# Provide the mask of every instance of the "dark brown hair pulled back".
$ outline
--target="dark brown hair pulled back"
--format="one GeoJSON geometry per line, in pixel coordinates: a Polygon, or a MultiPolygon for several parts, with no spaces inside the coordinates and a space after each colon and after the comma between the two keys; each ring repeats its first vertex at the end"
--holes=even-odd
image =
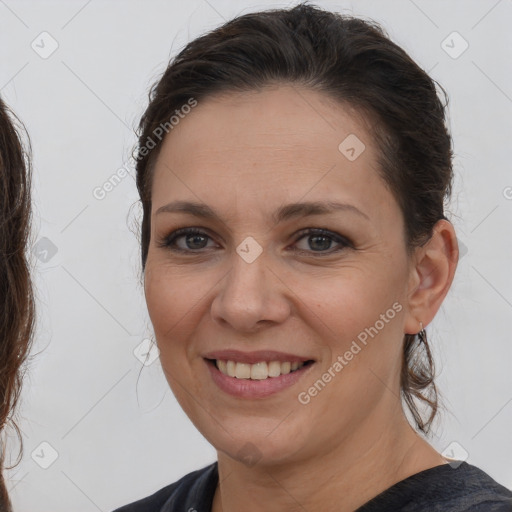
{"type": "MultiPolygon", "coordinates": [[[[150,91],[149,105],[140,122],[138,148],[136,157],[137,185],[143,209],[141,232],[141,256],[144,269],[150,240],[151,187],[153,166],[163,139],[162,126],[170,133],[169,118],[192,98],[199,102],[212,94],[257,90],[269,85],[283,83],[305,86],[323,93],[361,112],[368,123],[379,149],[379,169],[382,177],[398,202],[404,217],[408,252],[429,240],[437,220],[444,219],[444,201],[451,195],[452,169],[452,145],[445,121],[446,93],[439,85],[445,99],[444,105],[437,94],[436,83],[398,46],[392,42],[377,23],[326,11],[311,5],[301,4],[289,9],[270,10],[243,15],[192,41],[172,60],[161,78],[150,91]]],[[[425,337],[406,334],[404,338],[401,383],[402,398],[411,412],[418,429],[428,433],[437,410],[438,400],[434,379],[434,367],[432,355],[425,337]],[[419,410],[417,400],[430,410],[425,420],[419,410]]]]}

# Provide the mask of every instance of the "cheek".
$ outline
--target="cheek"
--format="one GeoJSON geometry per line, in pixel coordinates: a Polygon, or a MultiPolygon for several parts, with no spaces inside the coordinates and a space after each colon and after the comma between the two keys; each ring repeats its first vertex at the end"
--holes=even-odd
{"type": "Polygon", "coordinates": [[[158,344],[162,346],[167,338],[178,338],[178,334],[187,322],[187,316],[197,301],[195,289],[197,290],[189,278],[188,283],[175,272],[160,263],[153,263],[148,261],[145,274],[144,286],[146,301],[150,318],[153,326],[158,344]]]}
{"type": "Polygon", "coordinates": [[[332,344],[339,338],[341,349],[346,342],[377,323],[379,330],[390,332],[392,323],[394,329],[400,329],[400,317],[398,309],[403,309],[404,298],[403,294],[405,278],[401,273],[390,268],[380,271],[375,270],[371,265],[359,266],[353,265],[332,273],[324,279],[305,277],[294,282],[294,291],[305,306],[303,313],[313,319],[316,315],[331,333],[327,341],[332,344]],[[385,315],[386,327],[382,328],[381,315],[385,315]],[[395,303],[400,304],[393,309],[395,303]]]}
{"type": "Polygon", "coordinates": [[[201,298],[204,294],[191,279],[184,276],[175,268],[170,267],[164,263],[152,261],[148,258],[145,274],[144,287],[148,310],[160,355],[161,366],[165,376],[174,394],[187,414],[193,414],[189,402],[189,393],[196,394],[200,391],[195,389],[194,370],[190,363],[191,359],[188,353],[189,346],[187,342],[198,320],[194,316],[194,307],[198,306],[201,298]]]}
{"type": "Polygon", "coordinates": [[[148,261],[146,268],[144,278],[144,292],[149,315],[151,319],[155,331],[160,330],[160,325],[166,321],[168,306],[169,302],[173,303],[176,299],[168,281],[162,274],[157,266],[148,261]]]}
{"type": "Polygon", "coordinates": [[[182,372],[184,367],[185,359],[192,361],[194,355],[195,345],[193,341],[194,334],[207,312],[204,306],[205,302],[217,280],[211,273],[200,270],[193,272],[188,268],[172,265],[160,259],[148,257],[144,285],[146,303],[160,353],[162,364],[178,372],[182,372]]]}
{"type": "Polygon", "coordinates": [[[325,281],[312,283],[307,280],[302,281],[300,295],[310,311],[308,315],[322,330],[314,328],[330,349],[330,358],[322,366],[321,371],[330,373],[324,377],[332,382],[317,404],[320,408],[322,402],[342,414],[344,410],[357,410],[363,403],[368,410],[378,401],[385,389],[394,388],[400,371],[404,315],[404,284],[406,279],[399,261],[395,265],[386,267],[375,264],[346,268],[335,277],[325,281]],[[315,321],[311,312],[321,321],[315,321]]]}
{"type": "Polygon", "coordinates": [[[324,300],[320,301],[320,292],[313,303],[323,323],[329,326],[329,335],[323,339],[329,345],[331,356],[322,366],[320,373],[305,383],[302,398],[311,399],[310,406],[311,421],[318,423],[316,427],[324,438],[337,435],[343,431],[349,431],[365,420],[366,414],[378,408],[381,403],[389,403],[398,391],[398,381],[400,374],[404,308],[402,302],[398,300],[392,279],[387,284],[381,280],[377,286],[370,280],[354,278],[331,283],[330,293],[324,294],[324,300]],[[318,378],[327,384],[318,385],[318,378]]]}

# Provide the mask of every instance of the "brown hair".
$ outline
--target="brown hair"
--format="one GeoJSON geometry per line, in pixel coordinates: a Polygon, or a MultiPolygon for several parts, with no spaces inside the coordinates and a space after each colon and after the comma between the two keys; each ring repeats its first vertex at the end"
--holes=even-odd
{"type": "MultiPolygon", "coordinates": [[[[430,239],[437,220],[444,219],[444,201],[451,195],[452,169],[452,142],[445,123],[445,109],[448,99],[444,89],[439,86],[445,98],[445,105],[438,96],[435,81],[412,60],[404,50],[391,41],[385,32],[377,23],[326,11],[311,5],[300,4],[290,9],[276,9],[243,15],[192,41],[172,60],[160,79],[150,90],[148,106],[140,121],[136,173],[137,186],[143,210],[141,230],[141,256],[144,269],[150,240],[150,224],[152,169],[162,142],[162,127],[169,126],[169,117],[192,97],[196,102],[216,93],[256,90],[271,84],[288,83],[302,85],[326,94],[364,114],[379,148],[379,172],[399,204],[405,221],[406,241],[409,253],[430,239]]],[[[404,337],[401,382],[402,398],[412,414],[417,428],[425,433],[429,431],[438,407],[437,391],[434,382],[434,363],[426,338],[408,334],[404,337]],[[431,410],[425,420],[419,412],[415,398],[431,410]]]]}
{"type": "MultiPolygon", "coordinates": [[[[31,170],[29,154],[24,148],[16,125],[19,123],[0,98],[0,295],[1,299],[0,322],[0,430],[6,425],[14,427],[21,442],[20,457],[22,452],[21,432],[12,417],[20,395],[23,376],[22,365],[30,350],[35,318],[34,298],[26,252],[30,234],[31,208],[31,170]]],[[[0,442],[0,511],[10,511],[11,507],[2,473],[5,455],[3,438],[0,442]]],[[[31,147],[28,140],[27,148],[31,147]]]]}

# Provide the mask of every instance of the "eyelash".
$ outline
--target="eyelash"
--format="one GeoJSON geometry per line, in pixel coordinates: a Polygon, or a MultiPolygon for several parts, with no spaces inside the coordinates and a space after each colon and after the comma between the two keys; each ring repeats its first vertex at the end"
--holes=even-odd
{"type": "MultiPolygon", "coordinates": [[[[294,243],[296,243],[307,236],[319,236],[329,238],[342,246],[338,249],[325,251],[313,251],[295,250],[295,252],[311,255],[320,256],[325,256],[342,251],[344,249],[354,247],[350,240],[335,233],[321,228],[308,228],[300,231],[297,235],[298,237],[294,243]]],[[[197,228],[189,227],[191,228],[181,228],[173,232],[157,243],[158,247],[168,249],[175,252],[193,255],[201,254],[204,249],[184,249],[178,248],[175,244],[176,240],[186,235],[205,237],[211,239],[209,235],[203,231],[197,228]]]]}

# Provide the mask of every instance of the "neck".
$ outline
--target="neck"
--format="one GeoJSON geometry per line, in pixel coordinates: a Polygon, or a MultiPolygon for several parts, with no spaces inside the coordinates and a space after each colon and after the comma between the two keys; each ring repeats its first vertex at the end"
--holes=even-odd
{"type": "Polygon", "coordinates": [[[416,473],[445,463],[443,458],[411,428],[403,414],[395,414],[399,419],[388,423],[386,429],[374,418],[370,418],[340,443],[320,455],[277,465],[273,464],[258,464],[251,468],[219,452],[218,464],[220,484],[215,495],[212,512],[233,512],[241,510],[248,512],[268,512],[316,510],[343,512],[351,512],[396,483],[416,473]]]}

